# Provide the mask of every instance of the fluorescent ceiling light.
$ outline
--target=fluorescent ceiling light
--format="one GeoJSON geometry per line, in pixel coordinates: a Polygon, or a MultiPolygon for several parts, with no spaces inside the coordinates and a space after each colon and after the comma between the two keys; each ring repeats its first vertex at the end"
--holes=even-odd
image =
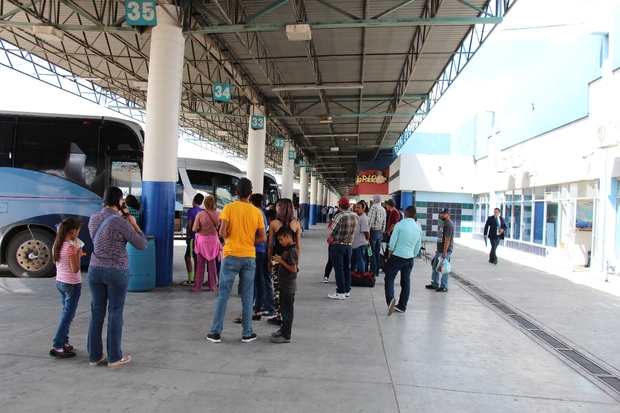
{"type": "Polygon", "coordinates": [[[51,42],[63,42],[64,34],[58,29],[52,26],[32,26],[32,33],[37,37],[44,40],[51,42]]]}
{"type": "Polygon", "coordinates": [[[329,149],[333,152],[337,152],[339,151],[339,147],[332,147],[329,149]]]}
{"type": "Polygon", "coordinates": [[[279,91],[304,90],[311,90],[334,89],[363,89],[363,83],[325,83],[323,84],[303,84],[281,85],[277,85],[272,87],[272,91],[276,92],[279,91]]]}
{"type": "Polygon", "coordinates": [[[223,130],[219,130],[216,132],[217,136],[221,136],[224,137],[228,136],[228,132],[223,130]]]}
{"type": "Polygon", "coordinates": [[[290,25],[286,25],[286,35],[290,41],[308,41],[312,39],[310,25],[306,24],[292,24],[290,25]]]}
{"type": "Polygon", "coordinates": [[[201,119],[201,116],[197,113],[184,113],[185,118],[187,119],[194,120],[201,119]]]}
{"type": "Polygon", "coordinates": [[[332,121],[332,117],[328,115],[322,115],[321,117],[320,115],[319,122],[322,123],[331,123],[332,121]]]}

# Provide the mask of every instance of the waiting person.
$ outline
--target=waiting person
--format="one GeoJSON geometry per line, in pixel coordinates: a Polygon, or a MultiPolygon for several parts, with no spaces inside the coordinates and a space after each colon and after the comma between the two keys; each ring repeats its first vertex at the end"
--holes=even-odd
{"type": "MultiPolygon", "coordinates": [[[[327,240],[328,246],[328,255],[327,262],[325,268],[323,280],[323,283],[328,283],[329,281],[329,276],[333,268],[333,265],[331,259],[331,250],[333,243],[333,238],[331,234],[328,234],[327,240]]],[[[328,222],[327,228],[329,232],[329,230],[333,224],[333,219],[328,222]]]]}
{"type": "Polygon", "coordinates": [[[221,334],[227,305],[237,273],[240,277],[242,309],[242,342],[247,343],[254,341],[258,336],[252,331],[252,307],[254,283],[254,278],[256,267],[256,256],[255,243],[266,241],[266,236],[263,217],[260,211],[247,201],[252,192],[252,182],[246,178],[240,178],[235,189],[239,199],[226,205],[223,209],[220,218],[221,222],[219,234],[226,239],[223,251],[223,258],[220,272],[219,293],[216,303],[213,324],[207,337],[209,341],[216,343],[221,342],[221,334]]]}
{"type": "Polygon", "coordinates": [[[414,206],[410,206],[406,208],[404,220],[396,224],[393,230],[388,247],[387,256],[387,260],[384,271],[385,273],[385,292],[386,302],[388,306],[388,317],[395,311],[402,313],[406,311],[408,301],[410,294],[410,275],[414,265],[414,257],[418,254],[421,244],[422,233],[415,221],[416,210],[414,206]],[[394,288],[395,276],[400,271],[400,281],[401,291],[399,297],[398,303],[396,303],[394,288]]]}
{"type": "Polygon", "coordinates": [[[219,223],[219,214],[216,209],[216,202],[214,197],[210,195],[204,199],[204,209],[197,214],[193,223],[192,230],[195,234],[194,239],[194,250],[197,262],[194,285],[191,291],[200,292],[202,289],[205,272],[205,263],[208,274],[208,285],[207,289],[210,291],[217,291],[217,267],[216,262],[221,253],[222,246],[220,242],[218,233],[219,223]]]}
{"type": "Polygon", "coordinates": [[[125,203],[128,208],[130,214],[134,216],[136,220],[136,222],[140,227],[140,205],[137,200],[136,196],[129,194],[131,195],[127,195],[125,199],[125,203]]]}
{"type": "Polygon", "coordinates": [[[331,217],[329,217],[329,213],[330,207],[328,206],[324,206],[321,210],[321,222],[323,223],[327,221],[327,219],[331,219],[331,217]]]}
{"type": "Polygon", "coordinates": [[[294,306],[295,294],[297,290],[297,281],[296,283],[298,268],[298,251],[293,240],[293,233],[290,227],[282,226],[277,233],[278,242],[282,247],[282,255],[274,254],[274,261],[278,264],[278,278],[280,285],[280,297],[282,322],[279,330],[271,334],[272,336],[270,340],[275,343],[289,343],[291,340],[291,334],[294,315],[294,306]]]}
{"type": "Polygon", "coordinates": [[[385,233],[386,231],[388,240],[392,232],[395,225],[400,221],[401,217],[399,211],[395,207],[395,203],[393,199],[389,199],[386,201],[387,215],[387,219],[385,233]]]}
{"type": "Polygon", "coordinates": [[[106,356],[103,351],[102,332],[107,306],[108,310],[107,335],[107,359],[109,368],[131,362],[131,356],[122,354],[121,344],[123,321],[123,313],[126,295],[130,277],[128,258],[126,247],[127,241],[138,250],[145,250],[147,246],[146,237],[138,226],[134,217],[127,212],[123,211],[121,207],[123,196],[121,189],[114,187],[108,187],[103,196],[104,208],[90,217],[88,226],[90,235],[93,242],[93,250],[88,271],[88,280],[91,296],[91,314],[88,332],[87,347],[91,366],[95,366],[100,363],[106,361],[106,356]]]}
{"type": "Polygon", "coordinates": [[[276,219],[270,223],[270,228],[267,259],[268,261],[268,268],[272,275],[274,290],[274,301],[276,308],[277,317],[267,321],[272,324],[281,324],[280,304],[279,295],[279,284],[277,274],[279,263],[274,265],[272,261],[275,254],[282,256],[283,248],[279,243],[275,242],[276,236],[275,234],[279,231],[281,227],[290,227],[293,232],[299,260],[300,254],[300,225],[294,218],[294,211],[292,201],[287,198],[282,198],[276,202],[276,219]]]}
{"type": "Polygon", "coordinates": [[[437,246],[437,250],[433,259],[431,262],[432,270],[432,277],[431,284],[426,285],[425,288],[430,289],[434,289],[438,292],[447,292],[449,288],[448,282],[449,280],[449,274],[441,274],[437,269],[440,260],[447,260],[449,263],[453,248],[454,225],[450,219],[450,210],[447,208],[443,208],[438,215],[443,224],[438,229],[437,246]]]}
{"type": "Polygon", "coordinates": [[[80,229],[80,224],[75,218],[67,217],[59,224],[52,252],[53,261],[56,266],[56,287],[60,295],[61,302],[63,307],[60,319],[49,355],[55,358],[68,358],[75,357],[76,353],[72,351],[74,347],[69,344],[69,330],[77,309],[81,293],[82,281],[80,269],[80,260],[83,255],[82,248],[77,239],[80,229]]]}
{"type": "Polygon", "coordinates": [[[185,258],[186,268],[188,275],[188,279],[181,282],[180,285],[194,285],[194,276],[197,263],[195,248],[194,244],[195,238],[195,233],[193,230],[193,224],[196,217],[202,210],[200,207],[204,200],[204,195],[198,193],[193,197],[192,208],[188,209],[187,215],[186,238],[186,247],[185,258]],[[191,262],[193,257],[193,263],[191,262]]]}
{"type": "MultiPolygon", "coordinates": [[[[276,318],[276,309],[274,301],[274,290],[272,276],[271,272],[268,269],[267,259],[265,258],[263,271],[264,279],[264,284],[263,309],[262,318],[269,320],[276,318]]],[[[275,209],[265,211],[265,215],[267,224],[267,238],[269,239],[270,226],[272,221],[276,219],[276,213],[275,209]]],[[[265,247],[265,251],[268,251],[268,241],[264,243],[265,247]]]]}
{"type": "Polygon", "coordinates": [[[495,207],[493,216],[489,216],[485,224],[483,234],[486,242],[487,236],[491,244],[491,249],[489,255],[489,262],[493,264],[497,265],[498,261],[496,251],[500,241],[505,238],[505,232],[507,227],[504,218],[500,216],[500,209],[495,207]]]}
{"type": "Polygon", "coordinates": [[[349,210],[349,199],[346,197],[341,197],[338,203],[339,211],[335,218],[333,224],[328,231],[333,238],[333,243],[331,253],[331,258],[334,269],[337,286],[336,292],[328,295],[328,298],[333,299],[343,300],[350,295],[351,282],[350,263],[352,251],[351,247],[357,226],[358,220],[358,216],[349,210]]]}
{"type": "MultiPolygon", "coordinates": [[[[254,308],[252,316],[252,320],[260,320],[262,315],[262,309],[265,292],[265,279],[264,274],[266,271],[266,247],[265,242],[260,242],[255,244],[256,256],[256,267],[254,279],[254,293],[253,297],[254,303],[254,308]]],[[[263,217],[265,228],[268,226],[266,218],[261,206],[264,198],[262,194],[252,194],[249,198],[249,202],[259,209],[263,217]]],[[[238,323],[242,323],[242,316],[233,319],[233,322],[238,323]]],[[[241,288],[240,283],[238,288],[241,288]]]]}
{"type": "Polygon", "coordinates": [[[381,196],[377,194],[373,196],[373,204],[370,209],[368,214],[370,231],[370,243],[372,252],[372,256],[370,258],[370,270],[376,278],[378,277],[380,268],[380,259],[382,239],[386,221],[386,214],[385,210],[381,205],[381,196]]]}
{"type": "Polygon", "coordinates": [[[303,205],[299,205],[298,210],[298,220],[300,224],[301,231],[301,235],[302,237],[304,236],[305,216],[305,212],[304,207],[303,205]]]}
{"type": "Polygon", "coordinates": [[[366,268],[366,262],[365,264],[364,254],[367,253],[367,244],[368,246],[370,236],[368,224],[368,218],[364,213],[364,205],[360,203],[355,205],[355,211],[358,217],[358,223],[356,228],[352,246],[352,255],[350,269],[352,272],[359,273],[364,273],[366,268]]]}

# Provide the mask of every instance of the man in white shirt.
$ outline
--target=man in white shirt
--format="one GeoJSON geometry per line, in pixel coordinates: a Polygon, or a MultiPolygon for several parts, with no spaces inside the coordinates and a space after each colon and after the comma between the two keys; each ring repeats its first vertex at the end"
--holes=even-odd
{"type": "Polygon", "coordinates": [[[383,233],[385,229],[386,217],[386,211],[381,205],[381,196],[377,194],[373,196],[373,204],[370,209],[368,214],[370,233],[370,243],[372,250],[372,255],[370,258],[370,270],[376,278],[379,275],[381,246],[383,233]]]}

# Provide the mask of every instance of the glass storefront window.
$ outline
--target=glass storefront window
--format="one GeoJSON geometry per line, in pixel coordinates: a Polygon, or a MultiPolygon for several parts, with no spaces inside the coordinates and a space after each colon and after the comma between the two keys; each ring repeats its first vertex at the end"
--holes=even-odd
{"type": "Polygon", "coordinates": [[[512,238],[516,240],[519,240],[521,236],[521,208],[522,208],[520,203],[515,203],[513,209],[513,221],[512,238]]]}
{"type": "Polygon", "coordinates": [[[576,191],[578,192],[577,196],[581,198],[596,198],[598,195],[598,181],[585,181],[577,183],[578,190],[576,191]]]}
{"type": "Polygon", "coordinates": [[[546,206],[546,220],[545,227],[546,233],[545,244],[546,246],[557,247],[557,243],[559,227],[559,212],[558,203],[554,202],[548,202],[546,206]]]}
{"type": "Polygon", "coordinates": [[[511,231],[512,223],[512,204],[507,204],[505,207],[505,214],[504,218],[506,222],[506,227],[505,236],[509,238],[513,237],[512,236],[512,229],[511,231]]]}
{"type": "Polygon", "coordinates": [[[533,216],[532,214],[533,210],[533,206],[531,201],[527,201],[523,203],[523,227],[522,240],[526,242],[531,242],[532,238],[532,230],[533,216]]]}

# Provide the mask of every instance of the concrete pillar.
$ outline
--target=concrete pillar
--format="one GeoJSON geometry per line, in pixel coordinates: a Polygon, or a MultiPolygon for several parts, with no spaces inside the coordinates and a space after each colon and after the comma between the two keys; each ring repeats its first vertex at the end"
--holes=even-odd
{"type": "Polygon", "coordinates": [[[397,209],[401,208],[401,195],[400,191],[399,191],[392,194],[392,200],[393,200],[395,204],[395,208],[397,209]]]}
{"type": "Polygon", "coordinates": [[[316,214],[317,206],[316,202],[317,192],[317,180],[314,174],[311,178],[310,204],[309,213],[308,217],[310,225],[316,225],[316,214]]]}
{"type": "Polygon", "coordinates": [[[167,14],[176,15],[176,7],[172,5],[157,6],[158,24],[152,30],[150,43],[150,57],[147,95],[142,196],[143,212],[143,230],[148,235],[155,236],[156,252],[156,286],[166,286],[172,284],[175,199],[177,175],[177,161],[179,116],[185,39],[177,22],[167,14]]]}
{"type": "Polygon", "coordinates": [[[248,148],[247,171],[247,177],[252,183],[253,188],[252,192],[263,194],[264,192],[265,149],[266,125],[267,123],[265,118],[265,128],[258,130],[253,130],[250,125],[251,121],[251,115],[257,115],[264,116],[264,106],[252,106],[250,112],[250,116],[248,119],[248,148]]]}
{"type": "Polygon", "coordinates": [[[401,191],[401,199],[400,201],[401,207],[404,211],[408,206],[410,206],[414,205],[413,198],[413,192],[411,191],[401,191]]]}
{"type": "Polygon", "coordinates": [[[292,200],[293,196],[294,165],[294,159],[289,161],[289,150],[294,148],[293,147],[288,139],[285,143],[285,146],[283,150],[282,163],[282,197],[287,198],[292,200]]]}
{"type": "Polygon", "coordinates": [[[304,214],[306,218],[304,222],[304,229],[308,229],[309,221],[309,198],[308,194],[309,178],[306,167],[300,167],[300,207],[303,208],[304,214]]]}
{"type": "Polygon", "coordinates": [[[324,188],[323,183],[319,181],[317,181],[317,201],[316,199],[317,207],[317,217],[316,221],[319,222],[324,222],[323,217],[321,212],[324,206],[323,196],[323,192],[324,188]]]}

